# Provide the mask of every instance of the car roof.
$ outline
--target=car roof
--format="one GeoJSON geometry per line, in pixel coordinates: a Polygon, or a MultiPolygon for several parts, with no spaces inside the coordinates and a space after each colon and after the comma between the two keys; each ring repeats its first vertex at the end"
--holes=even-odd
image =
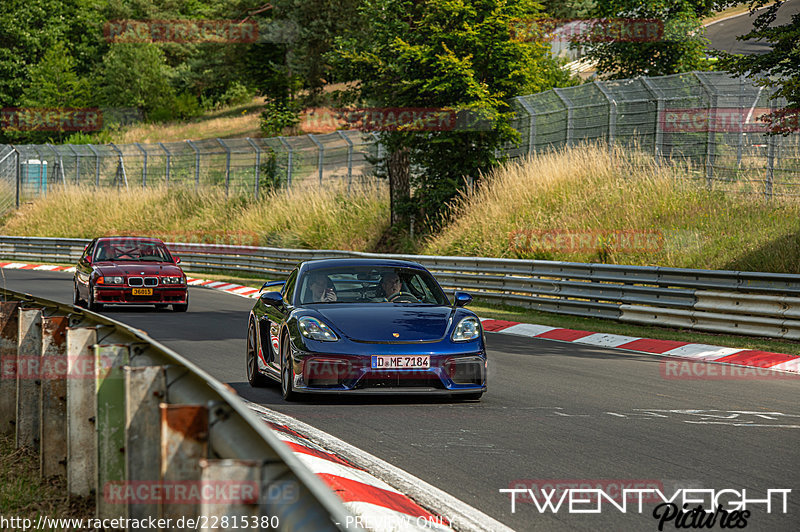
{"type": "Polygon", "coordinates": [[[395,259],[369,258],[333,258],[331,259],[316,259],[301,262],[299,266],[302,273],[319,269],[325,269],[341,267],[398,267],[409,268],[427,271],[425,267],[415,262],[395,259]]]}
{"type": "Polygon", "coordinates": [[[104,241],[118,241],[133,240],[143,242],[148,242],[163,243],[160,239],[153,237],[145,237],[133,236],[127,235],[129,236],[108,236],[100,237],[96,240],[99,242],[104,241]]]}

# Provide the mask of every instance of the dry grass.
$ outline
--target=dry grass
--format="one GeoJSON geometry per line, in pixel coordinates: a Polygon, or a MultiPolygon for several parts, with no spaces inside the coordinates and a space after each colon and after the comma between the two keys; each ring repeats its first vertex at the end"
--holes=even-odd
{"type": "Polygon", "coordinates": [[[15,235],[90,238],[101,235],[136,234],[157,236],[169,241],[183,241],[229,243],[289,247],[359,250],[372,247],[388,222],[388,196],[385,190],[368,187],[355,187],[348,195],[345,190],[327,189],[323,193],[313,188],[295,189],[289,192],[277,191],[266,195],[257,201],[248,197],[226,197],[223,191],[206,190],[196,194],[193,190],[171,189],[155,189],[124,191],[100,189],[73,188],[26,205],[6,219],[0,232],[15,235]]]}
{"type": "Polygon", "coordinates": [[[14,517],[31,519],[35,525],[40,515],[55,518],[92,518],[94,513],[92,501],[78,500],[69,500],[66,494],[66,483],[62,480],[41,480],[39,474],[38,456],[26,449],[15,449],[13,437],[0,435],[0,514],[7,519],[14,517]]]}
{"type": "Polygon", "coordinates": [[[261,137],[259,118],[264,103],[263,98],[258,97],[245,104],[228,107],[220,110],[208,112],[198,119],[187,121],[164,123],[143,123],[126,127],[115,135],[114,142],[122,144],[137,142],[167,142],[182,141],[188,139],[261,137]]]}
{"type": "Polygon", "coordinates": [[[800,273],[800,242],[798,238],[799,200],[777,197],[768,203],[759,195],[737,193],[733,186],[726,192],[706,190],[700,183],[681,177],[691,173],[691,169],[678,166],[657,166],[649,155],[617,149],[611,152],[604,146],[590,145],[566,151],[560,150],[501,167],[481,181],[482,185],[453,204],[453,221],[424,245],[421,252],[433,254],[489,256],[717,269],[730,269],[800,273]],[[563,231],[590,235],[589,245],[577,250],[566,245],[536,246],[536,240],[514,240],[515,231],[563,231]],[[654,250],[634,244],[627,249],[614,246],[606,236],[612,231],[635,231],[662,236],[654,250]]]}

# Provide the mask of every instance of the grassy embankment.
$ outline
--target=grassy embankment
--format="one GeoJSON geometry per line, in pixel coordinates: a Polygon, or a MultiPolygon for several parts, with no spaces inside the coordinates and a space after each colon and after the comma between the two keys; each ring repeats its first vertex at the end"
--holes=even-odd
{"type": "MultiPolygon", "coordinates": [[[[429,254],[498,256],[715,269],[731,269],[798,273],[800,269],[800,242],[798,238],[800,200],[777,197],[768,202],[758,195],[706,190],[701,183],[681,177],[693,169],[674,166],[656,166],[649,155],[607,150],[601,147],[582,147],[574,150],[539,155],[534,159],[505,166],[483,180],[483,184],[453,203],[451,222],[436,234],[415,244],[414,252],[429,254]],[[591,235],[590,246],[576,250],[514,246],[513,232],[563,230],[591,235]],[[601,236],[615,230],[648,232],[659,236],[657,249],[618,249],[601,236]]],[[[152,234],[173,240],[219,241],[219,234],[230,231],[239,242],[282,247],[375,251],[387,226],[388,203],[385,191],[377,196],[366,189],[356,194],[320,194],[309,190],[273,194],[257,202],[246,198],[226,198],[221,193],[151,190],[119,194],[115,191],[71,191],[65,194],[52,194],[6,218],[0,228],[2,234],[87,237],[103,234],[152,234]]],[[[482,305],[477,307],[485,316],[590,330],[669,339],[678,339],[800,354],[800,344],[627,325],[596,319],[587,319],[482,305]]],[[[242,284],[257,284],[245,278],[242,284]]]]}
{"type": "MultiPolygon", "coordinates": [[[[31,519],[35,525],[41,515],[54,518],[90,518],[94,516],[93,505],[90,501],[77,500],[71,502],[66,495],[66,486],[64,481],[50,480],[42,480],[39,476],[38,456],[26,449],[15,449],[13,436],[0,435],[0,514],[7,519],[14,517],[31,519]]],[[[8,528],[8,530],[18,530],[22,528],[8,528]]]]}

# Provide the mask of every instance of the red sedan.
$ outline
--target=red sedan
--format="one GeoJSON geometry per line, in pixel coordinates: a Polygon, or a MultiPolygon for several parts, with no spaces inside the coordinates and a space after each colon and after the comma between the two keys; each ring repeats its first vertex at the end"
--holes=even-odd
{"type": "Polygon", "coordinates": [[[90,310],[97,311],[102,309],[105,304],[146,305],[153,304],[158,308],[164,308],[171,304],[174,311],[185,312],[188,307],[188,293],[185,274],[178,265],[180,259],[171,255],[163,242],[157,238],[134,237],[101,237],[93,240],[86,248],[77,265],[74,280],[73,304],[80,306],[86,305],[90,310]]]}

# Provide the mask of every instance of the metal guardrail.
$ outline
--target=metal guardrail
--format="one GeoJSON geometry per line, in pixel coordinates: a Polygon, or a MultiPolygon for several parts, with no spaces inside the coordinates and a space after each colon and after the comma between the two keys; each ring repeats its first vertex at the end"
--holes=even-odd
{"type": "MultiPolygon", "coordinates": [[[[336,250],[310,250],[186,243],[168,243],[169,247],[181,257],[183,266],[188,270],[280,277],[287,275],[299,261],[321,258],[352,257],[390,258],[415,261],[430,269],[445,290],[465,290],[490,303],[518,306],[549,312],[591,317],[600,317],[639,323],[664,325],[738,334],[800,339],[800,275],[789,274],[576,263],[550,261],[471,257],[446,257],[415,255],[386,255],[336,250]],[[760,317],[762,321],[747,320],[747,315],[760,317]]],[[[89,240],[52,238],[0,236],[0,256],[20,261],[76,262],[89,240]]]]}
{"type": "Polygon", "coordinates": [[[123,519],[172,519],[170,526],[158,526],[163,529],[184,530],[187,519],[194,519],[198,530],[229,528],[221,524],[267,519],[265,528],[289,531],[350,530],[347,511],[337,497],[311,473],[231,389],[179,355],[138,330],[90,311],[0,288],[3,301],[0,305],[0,432],[15,435],[17,447],[25,446],[39,452],[42,478],[64,477],[70,496],[95,497],[97,519],[109,519],[111,528],[124,527],[123,519]],[[199,489],[202,495],[206,486],[240,487],[242,495],[218,501],[213,495],[177,500],[157,501],[169,488],[199,489]],[[140,498],[142,485],[151,497],[140,498]],[[161,486],[161,496],[151,496],[161,486]]]}

